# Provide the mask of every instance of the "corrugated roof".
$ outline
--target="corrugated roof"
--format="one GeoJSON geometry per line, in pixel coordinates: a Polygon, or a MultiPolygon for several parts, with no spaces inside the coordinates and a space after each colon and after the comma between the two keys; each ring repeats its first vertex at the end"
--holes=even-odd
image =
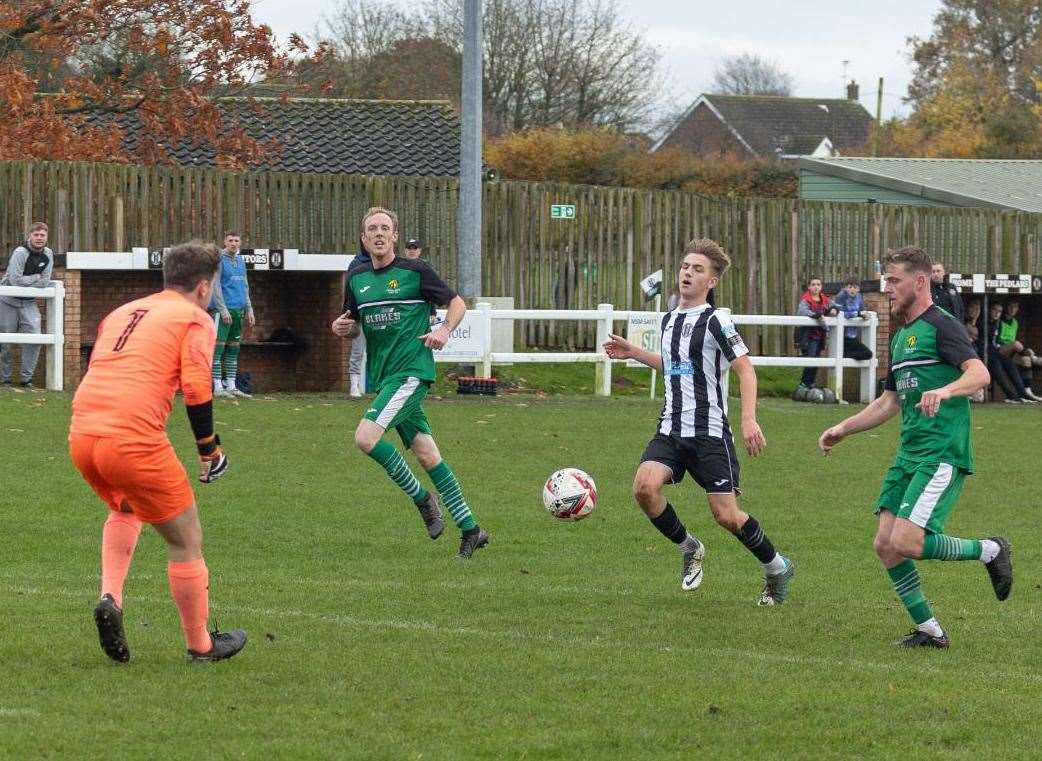
{"type": "MultiPolygon", "coordinates": [[[[220,98],[217,102],[227,124],[241,123],[249,135],[257,139],[278,141],[282,146],[265,166],[250,168],[276,171],[386,175],[438,176],[459,176],[459,118],[448,101],[399,101],[281,98],[220,98]]],[[[173,159],[184,166],[215,167],[214,151],[206,146],[194,146],[185,142],[173,149],[173,159]]],[[[126,148],[132,151],[142,137],[140,123],[132,113],[120,118],[126,148]]]]}
{"type": "Polygon", "coordinates": [[[983,207],[1042,212],[1042,161],[902,158],[838,158],[800,159],[800,168],[826,175],[874,185],[961,207],[983,207]]]}

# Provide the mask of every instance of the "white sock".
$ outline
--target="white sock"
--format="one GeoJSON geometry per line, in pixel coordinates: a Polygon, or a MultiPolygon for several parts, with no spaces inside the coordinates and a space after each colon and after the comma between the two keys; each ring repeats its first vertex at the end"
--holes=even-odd
{"type": "Polygon", "coordinates": [[[232,391],[236,388],[234,379],[225,379],[224,384],[224,388],[228,391],[232,391]]]}
{"type": "Polygon", "coordinates": [[[988,539],[983,539],[981,542],[982,550],[980,560],[985,563],[991,562],[1000,552],[1000,545],[995,541],[988,539]]]}
{"type": "Polygon", "coordinates": [[[698,551],[697,550],[701,544],[699,540],[688,533],[683,541],[678,546],[682,553],[698,551]]]}
{"type": "Polygon", "coordinates": [[[786,562],[784,558],[781,554],[776,552],[775,556],[770,562],[763,564],[765,574],[770,575],[777,575],[783,572],[786,566],[786,562]]]}
{"type": "Polygon", "coordinates": [[[215,384],[213,389],[215,393],[218,392],[223,391],[224,389],[221,379],[214,379],[213,383],[215,384]]]}
{"type": "Polygon", "coordinates": [[[944,634],[943,630],[936,618],[931,617],[931,618],[917,626],[917,629],[926,633],[934,637],[939,637],[944,634]]]}

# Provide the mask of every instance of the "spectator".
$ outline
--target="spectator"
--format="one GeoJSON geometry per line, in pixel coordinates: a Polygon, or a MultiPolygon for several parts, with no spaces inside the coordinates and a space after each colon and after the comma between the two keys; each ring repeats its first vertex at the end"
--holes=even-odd
{"type": "Polygon", "coordinates": [[[240,255],[241,237],[237,231],[227,231],[224,236],[224,247],[221,252],[219,274],[215,280],[209,309],[214,318],[217,330],[217,336],[212,366],[213,390],[214,397],[234,397],[247,398],[251,396],[237,387],[238,361],[244,328],[254,328],[256,321],[250,298],[245,259],[240,255]]]}
{"type": "MultiPolygon", "coordinates": [[[[863,309],[863,299],[860,293],[860,281],[851,277],[844,281],[844,286],[832,300],[829,313],[837,316],[841,311],[846,319],[865,317],[867,313],[863,309]]],[[[874,354],[859,339],[859,327],[849,326],[844,329],[843,344],[843,356],[857,360],[869,360],[874,354]]]]}
{"type": "MultiPolygon", "coordinates": [[[[48,239],[48,226],[41,221],[31,225],[26,240],[15,248],[11,255],[5,276],[0,281],[0,285],[19,287],[48,288],[53,268],[53,251],[45,246],[48,239]]],[[[37,334],[41,333],[41,316],[34,297],[0,296],[0,333],[16,333],[37,334]]],[[[32,381],[41,346],[40,344],[22,344],[20,386],[26,389],[32,389],[32,381]]],[[[11,383],[13,368],[12,345],[0,345],[0,384],[7,385],[11,383]]]]}
{"type": "Polygon", "coordinates": [[[991,303],[989,312],[987,365],[992,377],[1001,387],[1005,396],[1005,403],[1011,404],[1026,403],[1035,403],[1036,399],[1028,396],[1021,380],[1020,375],[1010,357],[1003,356],[1000,340],[1001,320],[1003,312],[1003,304],[997,300],[991,303]]]}
{"type": "Polygon", "coordinates": [[[980,321],[982,306],[980,299],[973,299],[967,306],[963,321],[968,335],[976,350],[979,357],[983,358],[983,345],[980,321]]]}
{"type": "Polygon", "coordinates": [[[935,261],[932,266],[931,277],[931,292],[934,304],[948,312],[960,322],[964,322],[964,311],[962,297],[958,288],[946,282],[946,271],[944,265],[935,261]]]}
{"type": "MultiPolygon", "coordinates": [[[[964,326],[977,354],[980,359],[984,360],[984,347],[983,332],[981,326],[981,316],[982,304],[980,299],[973,299],[967,306],[964,318],[964,326]]],[[[969,399],[973,402],[983,402],[985,397],[983,387],[973,394],[969,399]]]]}
{"type": "Polygon", "coordinates": [[[1019,301],[1011,300],[1006,305],[999,326],[999,353],[1011,360],[1024,388],[1025,397],[1037,401],[1042,401],[1042,397],[1035,394],[1032,389],[1033,379],[1033,367],[1042,365],[1042,358],[1038,357],[1033,349],[1026,347],[1019,339],[1019,322],[1017,318],[1019,311],[1019,301]]]}
{"type": "MultiPolygon", "coordinates": [[[[349,383],[349,395],[353,398],[361,398],[366,388],[364,380],[366,372],[366,344],[363,330],[351,339],[348,367],[349,383]]],[[[359,244],[359,252],[353,258],[348,270],[348,275],[357,268],[371,262],[371,257],[360,239],[359,244]]]]}
{"type": "MultiPolygon", "coordinates": [[[[820,277],[814,276],[809,279],[807,287],[798,304],[797,315],[813,318],[822,321],[830,307],[829,299],[822,291],[823,285],[820,277]]],[[[795,332],[795,342],[802,357],[819,357],[825,347],[828,329],[824,324],[816,326],[800,326],[795,332]]],[[[814,386],[819,367],[804,367],[800,387],[810,388],[814,386]]]]}
{"type": "Polygon", "coordinates": [[[417,239],[409,239],[406,244],[404,251],[404,257],[408,259],[415,259],[422,258],[422,243],[417,239]]]}

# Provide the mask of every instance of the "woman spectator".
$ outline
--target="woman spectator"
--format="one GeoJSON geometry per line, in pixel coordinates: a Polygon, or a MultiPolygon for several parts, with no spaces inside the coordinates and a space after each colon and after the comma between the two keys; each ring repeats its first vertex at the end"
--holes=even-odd
{"type": "MultiPolygon", "coordinates": [[[[829,298],[822,292],[822,278],[814,276],[809,279],[807,287],[798,304],[797,315],[813,318],[821,322],[830,308],[829,298]]],[[[824,325],[798,327],[795,333],[795,344],[802,357],[819,357],[825,347],[828,330],[824,325]]],[[[800,387],[809,388],[814,386],[819,367],[804,367],[800,387]]]]}

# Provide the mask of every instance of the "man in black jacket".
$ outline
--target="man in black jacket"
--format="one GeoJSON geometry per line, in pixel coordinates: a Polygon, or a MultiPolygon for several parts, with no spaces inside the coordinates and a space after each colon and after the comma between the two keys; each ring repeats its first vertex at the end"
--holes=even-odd
{"type": "Polygon", "coordinates": [[[931,273],[931,292],[934,304],[953,315],[961,324],[964,320],[964,308],[961,295],[957,287],[946,282],[946,271],[944,265],[934,261],[931,273]]]}

